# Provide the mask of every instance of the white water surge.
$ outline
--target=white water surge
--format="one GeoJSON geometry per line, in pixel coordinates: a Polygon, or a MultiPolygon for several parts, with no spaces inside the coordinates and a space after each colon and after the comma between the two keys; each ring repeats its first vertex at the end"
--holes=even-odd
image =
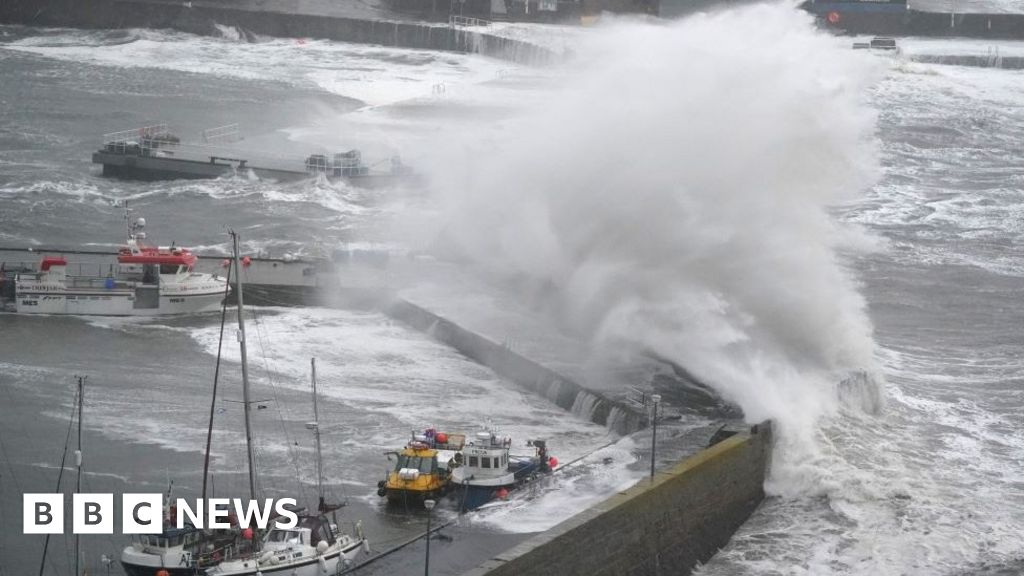
{"type": "MultiPolygon", "coordinates": [[[[621,22],[604,27],[577,48],[579,56],[543,104],[496,128],[448,137],[460,145],[444,149],[437,164],[444,211],[439,228],[460,252],[502,273],[527,277],[558,295],[551,306],[571,329],[598,340],[637,343],[679,363],[742,407],[750,421],[775,417],[782,433],[773,489],[792,493],[816,484],[821,471],[805,465],[819,453],[817,423],[840,407],[838,383],[853,371],[874,371],[872,332],[856,282],[837,253],[862,244],[860,234],[837,224],[827,213],[830,205],[856,198],[877,178],[874,114],[864,103],[865,89],[880,77],[881,63],[858,56],[812,28],[809,17],[784,6],[757,6],[668,25],[621,22]]],[[[877,408],[876,386],[869,378],[863,387],[871,409],[877,408]]]]}

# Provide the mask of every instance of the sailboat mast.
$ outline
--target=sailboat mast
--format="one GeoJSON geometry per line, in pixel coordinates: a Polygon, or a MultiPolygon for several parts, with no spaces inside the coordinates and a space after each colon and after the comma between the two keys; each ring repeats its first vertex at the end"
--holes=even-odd
{"type": "Polygon", "coordinates": [[[323,486],[323,469],[321,443],[321,438],[319,426],[319,422],[316,381],[316,369],[315,358],[311,358],[311,375],[313,399],[314,416],[313,429],[315,439],[316,449],[317,482],[318,496],[319,497],[318,506],[319,511],[323,512],[325,509],[325,496],[323,486]]]}
{"type": "Polygon", "coordinates": [[[233,248],[235,265],[238,327],[238,339],[240,346],[243,388],[243,400],[248,463],[248,469],[251,498],[254,502],[257,498],[254,449],[251,422],[251,410],[249,386],[247,368],[246,341],[244,314],[243,286],[239,253],[238,235],[232,231],[233,248]]]}
{"type": "MultiPolygon", "coordinates": [[[[84,384],[86,377],[78,376],[78,413],[77,448],[75,454],[76,460],[77,474],[76,493],[81,493],[82,471],[82,422],[84,399],[84,384]]],[[[80,576],[81,572],[80,568],[81,554],[80,536],[76,532],[75,539],[75,576],[80,576]]]]}

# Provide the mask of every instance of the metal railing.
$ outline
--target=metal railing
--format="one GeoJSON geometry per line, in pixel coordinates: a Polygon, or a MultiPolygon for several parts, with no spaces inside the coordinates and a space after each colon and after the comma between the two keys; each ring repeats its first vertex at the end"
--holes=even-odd
{"type": "Polygon", "coordinates": [[[449,27],[491,26],[492,22],[488,20],[458,15],[450,15],[449,20],[449,27]]]}
{"type": "Polygon", "coordinates": [[[178,144],[178,139],[171,135],[166,124],[159,124],[132,129],[103,134],[103,146],[104,150],[121,154],[133,154],[148,155],[152,149],[161,147],[172,146],[178,144]]]}

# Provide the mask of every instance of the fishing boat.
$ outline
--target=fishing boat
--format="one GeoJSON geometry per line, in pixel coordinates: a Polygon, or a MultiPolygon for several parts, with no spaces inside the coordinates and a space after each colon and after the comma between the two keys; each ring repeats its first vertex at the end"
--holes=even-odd
{"type": "Polygon", "coordinates": [[[395,460],[395,465],[378,484],[378,496],[385,497],[390,505],[422,506],[424,501],[430,499],[436,500],[448,493],[455,455],[465,446],[465,435],[440,432],[428,427],[423,433],[413,432],[405,448],[399,452],[386,452],[389,460],[395,460]]]}
{"type": "Polygon", "coordinates": [[[550,473],[557,464],[557,459],[548,455],[546,440],[531,440],[526,445],[535,449],[533,455],[510,455],[512,441],[510,437],[497,435],[493,430],[485,430],[478,433],[454,459],[458,466],[453,470],[450,481],[459,504],[459,509],[464,512],[477,508],[496,498],[503,498],[511,490],[540,475],[550,473]]]}
{"type": "Polygon", "coordinates": [[[121,316],[147,316],[191,314],[217,309],[226,294],[227,280],[215,274],[199,273],[193,270],[197,258],[190,250],[178,247],[158,247],[144,244],[146,223],[144,217],[131,221],[126,207],[127,240],[117,253],[116,262],[103,273],[103,265],[77,264],[73,268],[63,256],[44,255],[35,271],[21,271],[13,275],[13,310],[19,313],[121,316]]]}
{"type": "MultiPolygon", "coordinates": [[[[282,528],[274,524],[261,539],[250,530],[245,531],[253,540],[251,550],[220,562],[206,570],[207,576],[319,576],[338,573],[348,563],[355,559],[360,551],[369,552],[369,544],[357,523],[355,536],[339,532],[336,525],[327,518],[326,513],[339,507],[326,505],[323,490],[323,474],[317,404],[315,366],[313,362],[314,421],[310,425],[316,439],[317,457],[317,480],[319,496],[318,510],[314,513],[305,513],[301,510],[295,511],[299,521],[295,527],[282,528]]],[[[251,500],[257,500],[255,461],[250,418],[251,406],[248,377],[244,318],[242,312],[244,304],[242,276],[238,273],[236,288],[238,315],[238,339],[240,343],[245,423],[251,500]]],[[[237,235],[232,232],[235,270],[237,274],[241,269],[237,235]]]]}
{"type": "Polygon", "coordinates": [[[147,535],[133,535],[131,544],[122,551],[121,562],[127,576],[152,576],[162,570],[166,571],[169,576],[194,576],[203,572],[197,568],[197,552],[203,542],[212,542],[203,532],[190,524],[186,524],[181,530],[166,518],[161,534],[147,535]]]}

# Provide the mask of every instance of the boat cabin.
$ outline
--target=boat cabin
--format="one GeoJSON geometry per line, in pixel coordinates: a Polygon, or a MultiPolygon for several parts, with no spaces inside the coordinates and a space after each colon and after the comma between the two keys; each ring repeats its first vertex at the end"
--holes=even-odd
{"type": "Polygon", "coordinates": [[[511,437],[500,437],[490,431],[481,431],[476,434],[475,439],[468,444],[462,451],[462,465],[465,469],[461,475],[482,478],[503,476],[508,473],[509,457],[509,450],[511,446],[511,437]]]}
{"type": "Polygon", "coordinates": [[[199,544],[202,532],[191,526],[187,525],[181,529],[173,527],[165,528],[161,534],[140,534],[132,536],[132,544],[142,550],[159,552],[161,550],[166,550],[178,548],[190,548],[199,544]]]}
{"type": "Polygon", "coordinates": [[[317,516],[300,516],[297,526],[290,528],[270,528],[263,540],[263,550],[279,551],[302,546],[314,548],[321,542],[325,542],[328,546],[334,544],[335,540],[334,534],[330,524],[325,518],[317,516]]]}

